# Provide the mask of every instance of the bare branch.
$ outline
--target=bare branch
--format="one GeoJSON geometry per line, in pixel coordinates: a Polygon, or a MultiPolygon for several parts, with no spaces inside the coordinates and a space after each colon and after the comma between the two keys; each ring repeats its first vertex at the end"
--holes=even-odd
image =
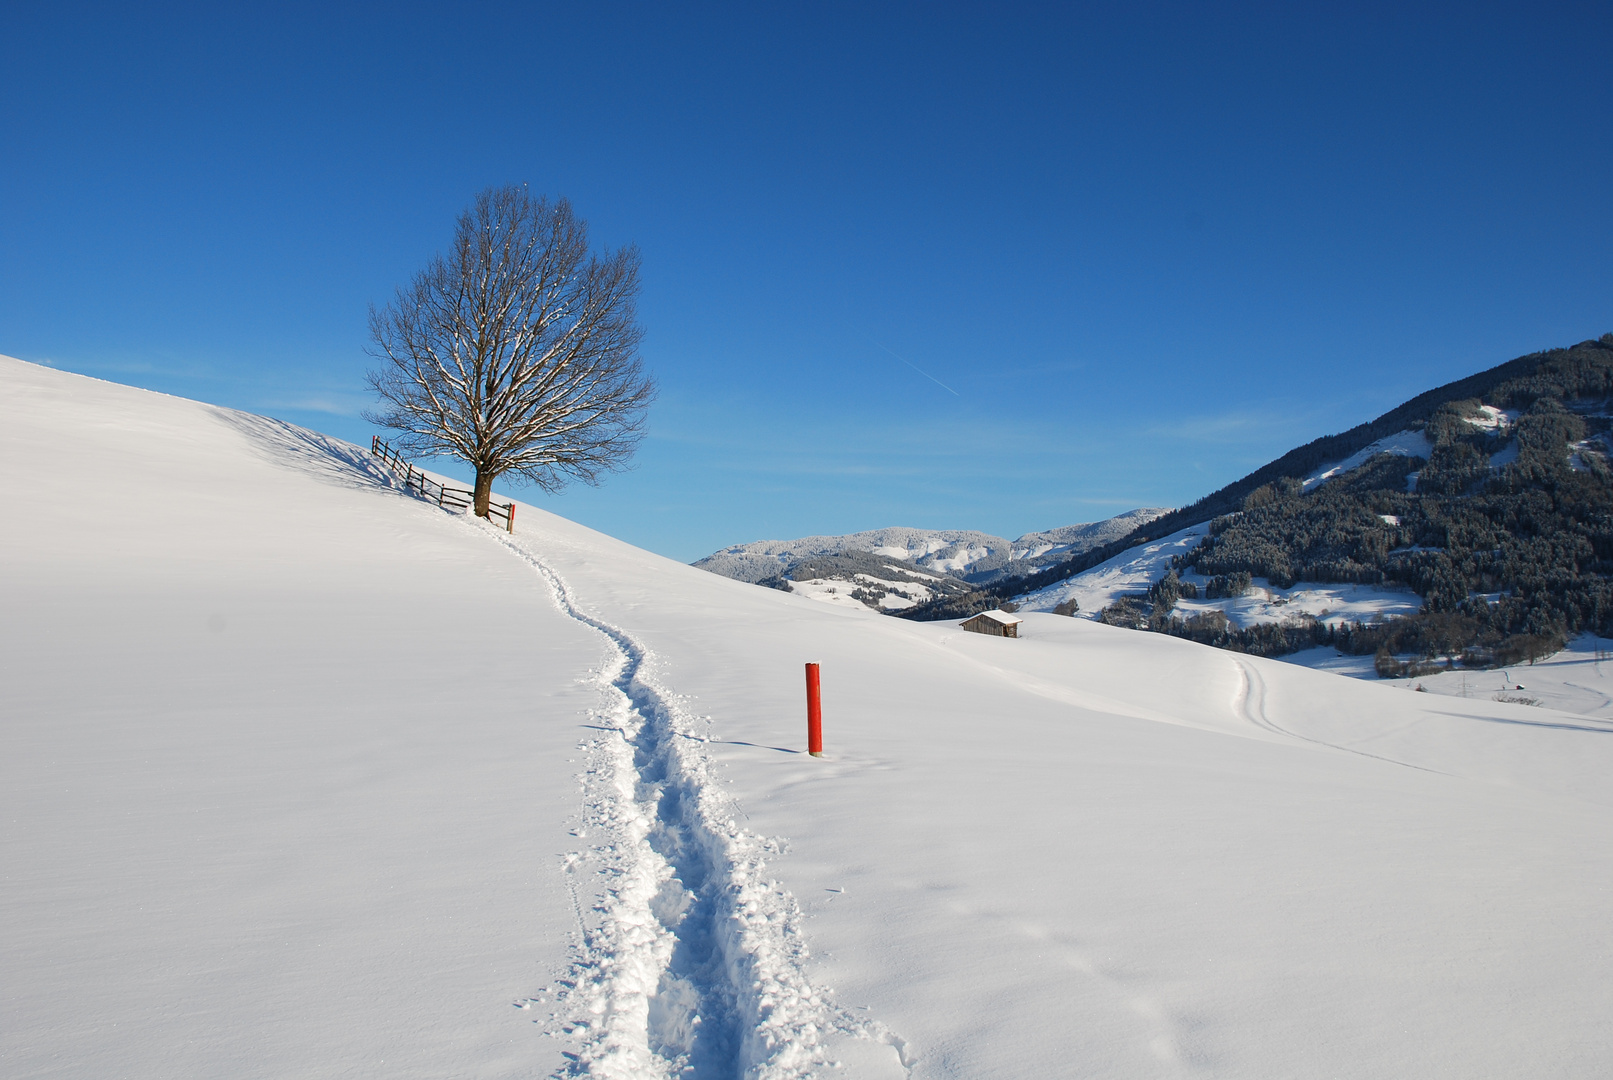
{"type": "Polygon", "coordinates": [[[380,363],[367,377],[382,406],[365,418],[400,432],[399,447],[412,456],[447,455],[463,459],[476,470],[476,513],[484,515],[493,478],[506,474],[553,493],[575,479],[591,485],[625,466],[644,435],[646,411],[656,391],[636,352],[643,333],[636,321],[639,257],[635,248],[590,254],[586,227],[563,198],[552,202],[514,186],[484,190],[460,218],[450,250],[430,261],[385,309],[370,311],[371,356],[380,363]]]}

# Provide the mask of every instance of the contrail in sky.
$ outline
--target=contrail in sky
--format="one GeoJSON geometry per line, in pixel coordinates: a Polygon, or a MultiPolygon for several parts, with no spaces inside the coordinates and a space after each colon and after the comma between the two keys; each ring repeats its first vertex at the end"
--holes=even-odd
{"type": "Polygon", "coordinates": [[[877,346],[899,360],[906,365],[955,396],[962,397],[957,391],[916,366],[906,359],[878,342],[868,339],[877,346]]]}

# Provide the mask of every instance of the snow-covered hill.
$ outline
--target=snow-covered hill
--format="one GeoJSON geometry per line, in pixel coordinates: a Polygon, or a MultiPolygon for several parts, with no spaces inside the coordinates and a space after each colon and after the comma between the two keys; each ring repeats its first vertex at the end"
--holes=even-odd
{"type": "Polygon", "coordinates": [[[984,584],[1010,574],[1022,574],[1114,541],[1168,511],[1158,508],[1142,508],[1101,521],[1031,533],[1012,541],[980,532],[931,530],[896,527],[838,536],[816,536],[786,541],[761,541],[727,547],[692,564],[699,568],[740,581],[778,584],[802,594],[838,603],[858,603],[884,610],[897,610],[968,589],[955,583],[984,584]],[[848,599],[854,590],[863,599],[848,599]]]}
{"type": "MultiPolygon", "coordinates": [[[[1184,569],[1179,579],[1198,588],[1199,597],[1176,601],[1175,609],[1184,617],[1208,611],[1221,611],[1233,626],[1246,627],[1307,615],[1331,622],[1361,621],[1414,614],[1421,608],[1421,598],[1405,588],[1337,583],[1298,582],[1291,588],[1280,588],[1264,578],[1253,579],[1249,588],[1240,596],[1210,599],[1204,595],[1211,578],[1184,569]]],[[[1051,612],[1074,601],[1076,616],[1095,619],[1104,608],[1126,597],[1140,597],[1170,571],[1173,558],[1187,554],[1202,541],[1209,525],[1197,525],[1138,546],[1070,578],[1017,599],[1021,610],[1051,612]]]]}
{"type": "Polygon", "coordinates": [[[1605,1071],[1611,929],[1598,913],[1613,884],[1612,725],[1526,706],[1407,693],[1076,619],[1031,612],[1018,640],[991,638],[758,588],[676,564],[523,504],[514,537],[410,498],[358,449],[276,422],[0,359],[0,461],[10,485],[0,528],[0,706],[7,746],[0,758],[0,1063],[14,1077],[520,1076],[850,1078],[1526,1076],[1596,1077],[1605,1071]],[[803,662],[822,663],[828,754],[801,753],[803,662]]]}
{"type": "MultiPolygon", "coordinates": [[[[1574,637],[1563,652],[1535,663],[1508,669],[1448,671],[1386,681],[1380,680],[1371,656],[1341,655],[1333,646],[1315,648],[1279,657],[1281,661],[1402,690],[1415,690],[1467,699],[1512,699],[1586,717],[1613,721],[1613,642],[1589,632],[1574,637]]],[[[1180,579],[1199,588],[1199,597],[1177,601],[1175,608],[1182,618],[1219,610],[1233,626],[1243,628],[1308,616],[1330,623],[1363,622],[1414,615],[1421,609],[1422,598],[1404,588],[1344,583],[1297,583],[1291,588],[1278,587],[1265,578],[1255,578],[1241,596],[1210,599],[1203,596],[1209,581],[1204,575],[1183,571],[1180,579]]],[[[1022,597],[1018,602],[1021,612],[1071,611],[1077,618],[1096,619],[1103,609],[1127,596],[1139,597],[1169,572],[1172,558],[1185,553],[1201,540],[1206,526],[1194,526],[1133,549],[1069,579],[1022,597]]]]}

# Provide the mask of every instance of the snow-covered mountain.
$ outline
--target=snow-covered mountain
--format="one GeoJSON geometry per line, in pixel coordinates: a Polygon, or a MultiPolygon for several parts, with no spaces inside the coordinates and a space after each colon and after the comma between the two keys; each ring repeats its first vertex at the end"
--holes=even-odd
{"type": "Polygon", "coordinates": [[[1012,641],[744,585],[658,557],[523,503],[514,536],[414,498],[360,449],[284,423],[0,359],[0,453],[9,507],[0,517],[0,861],[0,1056],[6,1076],[67,1078],[512,1077],[984,1080],[1074,1076],[1400,1077],[1597,1076],[1605,1072],[1613,929],[1595,901],[1613,892],[1613,724],[1523,705],[1416,694],[1093,622],[1031,612],[1012,641]],[[826,757],[803,754],[803,662],[821,663],[826,757]]]}
{"type": "MultiPolygon", "coordinates": [[[[1571,346],[1531,353],[1424,392],[1380,416],[1339,433],[1314,439],[1193,503],[1169,512],[1152,522],[1145,535],[1151,539],[1239,510],[1247,497],[1262,486],[1296,478],[1310,490],[1329,477],[1359,467],[1375,454],[1415,458],[1433,453],[1434,445],[1426,439],[1430,422],[1439,425],[1441,413],[1460,417],[1459,423],[1500,443],[1486,464],[1495,469],[1515,462],[1519,448],[1514,433],[1524,410],[1554,401],[1582,417],[1605,421],[1613,418],[1613,337],[1612,333],[1571,346]]],[[[1594,437],[1586,443],[1591,451],[1575,468],[1607,464],[1613,441],[1594,437]]],[[[1605,435],[1606,424],[1595,424],[1591,436],[1605,435]]]]}
{"type": "Polygon", "coordinates": [[[740,544],[722,549],[693,563],[696,567],[732,579],[754,583],[781,576],[795,564],[808,559],[840,555],[853,551],[905,562],[936,573],[951,574],[975,562],[995,556],[1006,557],[1012,549],[1011,541],[977,531],[939,530],[893,527],[837,536],[813,536],[792,540],[770,540],[740,544]]]}
{"type": "Polygon", "coordinates": [[[961,617],[1010,601],[1034,608],[1079,609],[1119,625],[1147,628],[1271,657],[1333,644],[1351,656],[1381,656],[1377,669],[1388,676],[1411,676],[1439,657],[1472,670],[1503,668],[1554,651],[1581,634],[1613,638],[1613,456],[1613,334],[1566,348],[1531,354],[1420,395],[1370,422],[1305,445],[1188,507],[1161,516],[1121,540],[1027,575],[985,584],[973,593],[936,596],[903,612],[916,619],[961,617]]]}
{"type": "Polygon", "coordinates": [[[968,592],[970,587],[1012,574],[1023,574],[1117,539],[1169,511],[1162,508],[1141,508],[1105,520],[1031,533],[1012,541],[982,532],[895,527],[837,536],[814,536],[794,540],[753,542],[725,548],[692,564],[701,569],[740,581],[771,584],[835,602],[849,602],[894,611],[936,598],[968,592]]]}

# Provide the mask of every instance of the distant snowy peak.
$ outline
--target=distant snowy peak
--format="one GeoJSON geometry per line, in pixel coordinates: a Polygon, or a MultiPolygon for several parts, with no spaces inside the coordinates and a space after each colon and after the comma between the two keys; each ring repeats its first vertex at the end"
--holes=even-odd
{"type": "Polygon", "coordinates": [[[1102,521],[1067,526],[1042,532],[1026,534],[1013,542],[1014,559],[1035,559],[1048,554],[1066,555],[1077,554],[1115,541],[1169,512],[1168,508],[1140,508],[1102,521]]]}
{"type": "Polygon", "coordinates": [[[814,536],[791,540],[772,540],[732,545],[694,563],[696,567],[727,577],[754,583],[787,575],[793,567],[813,559],[861,553],[900,561],[927,571],[973,581],[982,581],[1084,551],[1119,538],[1168,511],[1160,508],[1142,508],[1102,521],[1078,524],[1027,534],[1014,541],[976,531],[894,527],[836,536],[814,536]]]}
{"type": "Polygon", "coordinates": [[[780,575],[802,561],[854,552],[864,552],[887,559],[895,559],[949,573],[997,553],[1008,553],[1010,541],[976,531],[938,530],[893,527],[837,536],[813,536],[792,540],[768,540],[730,546],[696,562],[692,565],[739,581],[758,582],[780,575]]]}

